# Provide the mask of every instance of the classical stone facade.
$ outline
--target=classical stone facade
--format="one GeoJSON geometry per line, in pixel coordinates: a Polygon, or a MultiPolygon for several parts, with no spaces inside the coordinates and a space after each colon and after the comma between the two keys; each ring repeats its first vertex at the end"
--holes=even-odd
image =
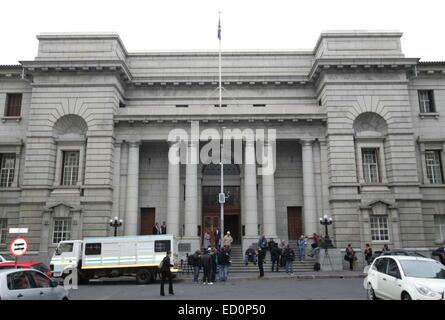
{"type": "MultiPolygon", "coordinates": [[[[276,170],[273,175],[257,175],[258,164],[229,164],[225,166],[226,203],[225,230],[231,230],[236,241],[245,247],[263,235],[292,241],[301,234],[325,233],[317,219],[325,214],[334,218],[329,230],[339,248],[351,243],[358,248],[369,242],[378,250],[385,242],[394,247],[425,249],[434,247],[445,238],[445,186],[444,182],[445,116],[445,62],[421,62],[416,58],[406,58],[401,49],[401,32],[322,32],[313,50],[222,52],[223,106],[218,106],[218,52],[128,52],[117,34],[39,34],[38,57],[15,66],[0,66],[0,154],[1,158],[0,195],[1,252],[11,238],[6,228],[20,226],[29,227],[30,250],[45,259],[61,239],[113,235],[108,220],[116,215],[125,221],[118,234],[130,235],[151,233],[154,222],[166,221],[168,233],[173,233],[184,243],[181,250],[192,250],[200,245],[205,230],[212,234],[219,223],[219,165],[168,162],[168,155],[182,149],[179,144],[166,142],[170,131],[179,127],[189,132],[194,122],[201,129],[276,129],[276,170]]],[[[255,160],[256,143],[242,140],[243,160],[255,160]]],[[[197,153],[205,146],[203,141],[189,141],[185,148],[187,155],[197,153]]]]}

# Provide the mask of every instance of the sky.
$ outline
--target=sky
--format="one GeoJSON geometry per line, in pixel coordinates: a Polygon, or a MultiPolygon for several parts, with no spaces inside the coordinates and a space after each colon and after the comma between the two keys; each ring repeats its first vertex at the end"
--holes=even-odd
{"type": "Polygon", "coordinates": [[[35,35],[45,32],[118,32],[128,51],[185,50],[218,50],[217,32],[218,12],[221,11],[222,36],[222,50],[263,49],[267,50],[286,49],[313,49],[321,32],[325,30],[397,30],[403,32],[402,49],[406,57],[420,58],[424,61],[445,61],[445,43],[443,34],[445,30],[445,1],[439,0],[375,0],[371,1],[355,0],[182,0],[80,0],[74,1],[62,0],[0,0],[1,17],[0,22],[0,64],[17,64],[19,60],[31,60],[36,57],[38,43],[35,35]]]}

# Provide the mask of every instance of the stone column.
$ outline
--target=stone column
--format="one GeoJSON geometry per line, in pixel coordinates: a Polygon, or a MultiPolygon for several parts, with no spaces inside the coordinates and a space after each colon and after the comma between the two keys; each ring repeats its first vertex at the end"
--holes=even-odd
{"type": "Polygon", "coordinates": [[[313,140],[301,140],[302,147],[303,179],[304,212],[304,218],[305,234],[309,236],[318,231],[318,222],[316,208],[315,185],[314,178],[313,155],[313,140]]]}
{"type": "Polygon", "coordinates": [[[258,227],[257,204],[257,185],[256,174],[255,151],[255,141],[251,140],[247,140],[245,144],[245,162],[244,166],[245,200],[245,235],[243,243],[243,251],[254,242],[258,241],[258,227]]]}
{"type": "MultiPolygon", "coordinates": [[[[263,227],[264,233],[267,238],[277,238],[276,218],[275,203],[275,195],[274,172],[269,175],[263,174],[262,178],[263,202],[263,227]]],[[[266,140],[263,147],[268,151],[268,159],[273,161],[274,157],[269,154],[269,152],[274,152],[274,151],[271,145],[270,146],[266,140]]]]}
{"type": "Polygon", "coordinates": [[[179,235],[179,226],[180,188],[180,175],[179,152],[179,142],[171,144],[169,149],[168,170],[168,184],[167,207],[167,232],[176,236],[177,238],[179,235]]]}
{"type": "Polygon", "coordinates": [[[126,209],[124,221],[124,231],[125,235],[138,235],[138,202],[139,170],[139,153],[140,141],[136,142],[129,142],[128,167],[127,182],[126,205],[126,209]]]}
{"type": "Polygon", "coordinates": [[[198,193],[197,178],[198,154],[197,141],[189,141],[188,145],[187,156],[185,186],[185,237],[197,237],[198,213],[198,193]]]}
{"type": "Polygon", "coordinates": [[[123,218],[122,214],[120,211],[120,177],[121,151],[121,147],[122,143],[120,142],[116,142],[114,146],[113,165],[113,171],[114,169],[113,176],[113,211],[112,209],[113,214],[111,218],[116,217],[124,219],[123,218]]]}

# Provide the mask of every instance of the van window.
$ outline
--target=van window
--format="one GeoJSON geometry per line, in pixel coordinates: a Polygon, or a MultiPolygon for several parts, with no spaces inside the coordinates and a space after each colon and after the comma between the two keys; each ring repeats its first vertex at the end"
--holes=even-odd
{"type": "Polygon", "coordinates": [[[87,243],[85,246],[85,255],[100,255],[101,253],[101,243],[87,243]]]}
{"type": "Polygon", "coordinates": [[[159,240],[155,241],[155,252],[166,252],[170,250],[171,250],[171,241],[169,240],[159,240]]]}
{"type": "Polygon", "coordinates": [[[73,252],[73,247],[74,243],[60,243],[58,246],[58,251],[60,254],[66,252],[73,252]]]}

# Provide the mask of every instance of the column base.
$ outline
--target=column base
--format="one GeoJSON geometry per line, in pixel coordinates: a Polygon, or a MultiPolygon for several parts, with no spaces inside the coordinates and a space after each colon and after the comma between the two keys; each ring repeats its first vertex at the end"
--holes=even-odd
{"type": "Polygon", "coordinates": [[[201,249],[200,238],[201,237],[183,237],[180,239],[178,239],[178,247],[180,248],[181,246],[188,247],[189,250],[183,251],[179,251],[178,249],[178,258],[179,260],[183,259],[185,262],[186,257],[186,254],[192,254],[197,250],[201,249]]]}

